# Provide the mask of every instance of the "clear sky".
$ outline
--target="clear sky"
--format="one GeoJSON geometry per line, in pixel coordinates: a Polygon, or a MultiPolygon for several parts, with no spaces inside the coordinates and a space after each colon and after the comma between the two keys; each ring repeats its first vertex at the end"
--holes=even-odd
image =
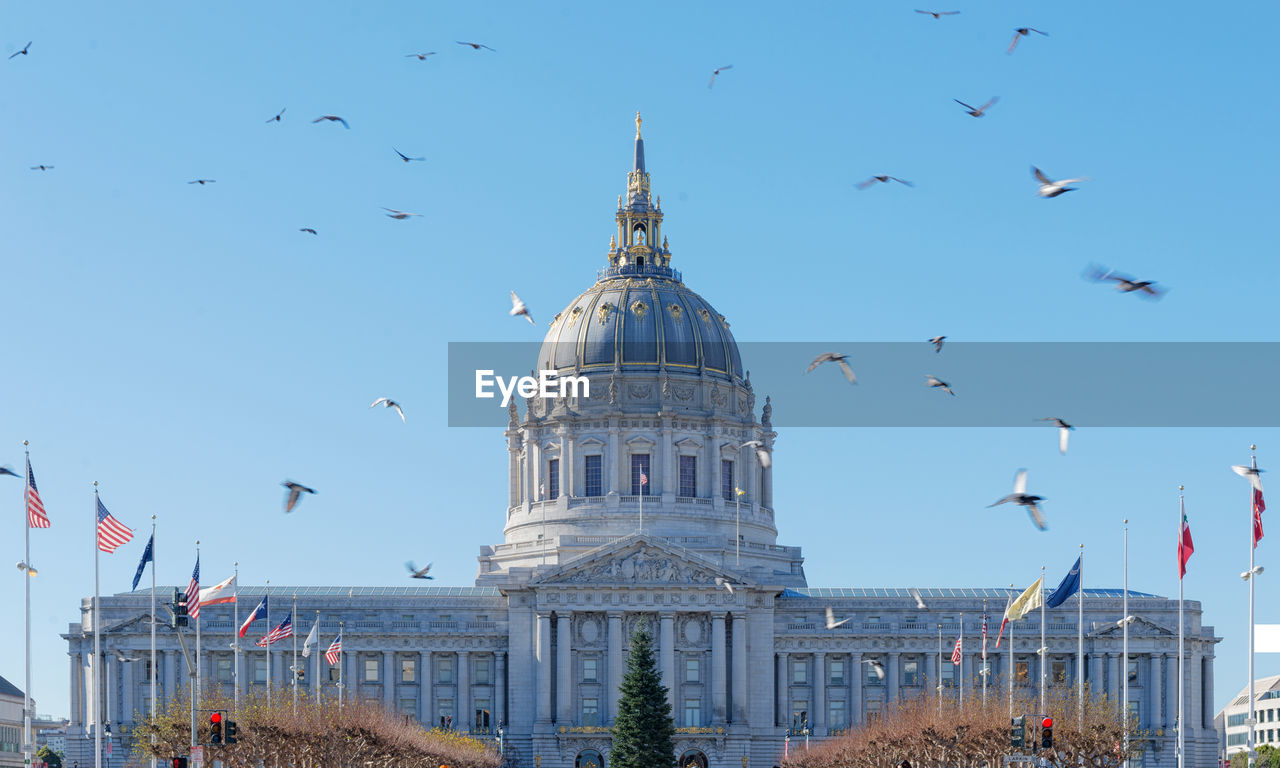
{"type": "MultiPolygon", "coordinates": [[[[6,3],[0,6],[0,56],[32,43],[29,54],[0,60],[0,302],[7,323],[0,391],[0,463],[20,468],[26,438],[53,529],[33,533],[36,700],[42,713],[68,714],[65,630],[92,587],[92,486],[139,538],[102,562],[103,592],[126,590],[155,514],[162,585],[186,583],[199,539],[206,583],[227,577],[238,559],[243,584],[406,584],[403,560],[434,561],[439,585],[471,584],[479,546],[500,542],[506,499],[504,440],[499,430],[447,428],[443,376],[448,341],[538,341],[553,314],[589,285],[603,260],[631,155],[634,111],[644,112],[648,167],[663,204],[675,268],[731,322],[738,341],[920,341],[941,333],[957,341],[1259,341],[1275,339],[1277,123],[1273,52],[1280,7],[1273,3],[1032,3],[997,0],[936,8],[963,12],[934,21],[906,2],[773,4],[395,3],[148,4],[6,3]],[[1080,279],[1089,261],[1121,269],[1172,289],[1158,304],[1080,279]],[[1091,176],[1077,191],[1049,201],[1036,198],[1031,164],[1056,177],[1091,176]],[[286,476],[317,488],[291,516],[280,511],[286,476]],[[512,287],[531,305],[540,326],[506,316],[512,287]],[[403,402],[408,423],[367,404],[381,395],[403,402]],[[978,103],[1001,97],[985,118],[971,119],[952,99],[978,103]],[[1048,31],[1004,53],[1017,26],[1048,31]],[[854,189],[873,173],[916,182],[854,189]],[[424,214],[401,222],[384,217],[383,206],[424,214]],[[712,69],[733,64],[708,90],[712,69]],[[402,163],[392,148],[426,161],[402,163]]],[[[781,543],[804,546],[812,586],[1026,586],[1046,567],[1054,584],[1087,544],[1086,586],[1120,586],[1122,519],[1130,519],[1130,587],[1176,597],[1177,485],[1184,483],[1196,549],[1185,586],[1219,636],[1215,695],[1220,706],[1246,683],[1247,485],[1227,470],[1258,443],[1260,465],[1280,466],[1280,429],[1080,429],[1064,458],[1049,427],[782,430],[777,443],[775,497],[781,543]],[[1051,525],[1041,534],[1014,508],[986,510],[1025,466],[1051,525]]],[[[22,686],[22,575],[11,569],[0,594],[0,674],[22,686]]],[[[8,523],[0,543],[11,562],[22,558],[22,483],[0,477],[8,523]]],[[[818,379],[814,391],[840,407],[876,407],[861,394],[818,379]]],[[[1270,571],[1259,580],[1258,621],[1280,622],[1270,571]]],[[[1277,522],[1257,553],[1268,566],[1280,542],[1277,522]]],[[[1258,676],[1280,672],[1280,658],[1259,655],[1258,676]]],[[[1088,423],[1088,413],[1043,413],[1088,423]]]]}

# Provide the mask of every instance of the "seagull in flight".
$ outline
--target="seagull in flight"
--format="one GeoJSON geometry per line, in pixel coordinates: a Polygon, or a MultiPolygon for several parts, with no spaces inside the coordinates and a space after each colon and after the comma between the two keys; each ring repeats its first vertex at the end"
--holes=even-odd
{"type": "Polygon", "coordinates": [[[400,416],[403,422],[406,420],[400,404],[395,401],[385,397],[381,397],[374,401],[370,406],[371,409],[379,405],[382,405],[387,408],[393,408],[400,416]]]}
{"type": "Polygon", "coordinates": [[[723,587],[732,595],[735,593],[732,585],[728,580],[721,577],[715,577],[714,581],[717,587],[723,587]]]}
{"type": "Polygon", "coordinates": [[[288,493],[285,503],[285,512],[288,513],[294,509],[299,502],[302,493],[316,494],[315,490],[297,483],[287,480],[282,482],[282,486],[288,489],[288,493]]]}
{"type": "Polygon", "coordinates": [[[916,9],[915,12],[931,16],[935,19],[940,19],[940,17],[948,15],[956,15],[960,13],[960,11],[950,11],[940,12],[916,9]]]}
{"type": "Polygon", "coordinates": [[[1264,470],[1242,465],[1233,465],[1231,468],[1235,473],[1245,478],[1257,492],[1263,491],[1260,475],[1264,470]]]}
{"type": "Polygon", "coordinates": [[[1027,469],[1019,469],[1015,477],[1014,492],[989,505],[988,509],[1008,502],[1025,507],[1033,523],[1039,530],[1043,531],[1047,529],[1047,524],[1037,504],[1045,499],[1037,495],[1030,495],[1026,493],[1026,485],[1027,469]]]}
{"type": "Polygon", "coordinates": [[[1166,291],[1156,287],[1156,281],[1139,281],[1109,269],[1104,272],[1099,267],[1093,267],[1088,276],[1095,282],[1100,282],[1107,280],[1115,282],[1117,290],[1125,293],[1141,292],[1144,298],[1157,299],[1161,298],[1166,291]]]}
{"type": "Polygon", "coordinates": [[[710,89],[713,87],[716,77],[724,71],[733,68],[732,64],[728,65],[722,66],[713,70],[708,87],[710,89]]]}
{"type": "Polygon", "coordinates": [[[421,569],[418,569],[412,560],[405,563],[412,578],[419,579],[434,579],[434,577],[428,574],[432,566],[431,562],[425,567],[421,569]]]}
{"type": "Polygon", "coordinates": [[[835,620],[834,614],[831,606],[827,605],[825,610],[826,620],[826,629],[831,630],[843,625],[851,620],[853,617],[848,617],[838,621],[835,620]]]}
{"type": "Polygon", "coordinates": [[[473,48],[473,50],[479,51],[481,49],[485,49],[493,52],[497,51],[486,45],[472,42],[454,41],[458,43],[457,44],[469,46],[473,48]]]}
{"type": "Polygon", "coordinates": [[[417,216],[422,216],[422,214],[411,213],[384,207],[384,210],[388,211],[387,216],[397,220],[404,220],[410,217],[417,216]]]}
{"type": "Polygon", "coordinates": [[[7,466],[0,466],[0,476],[11,476],[16,478],[20,478],[21,476],[13,471],[12,469],[7,466]]]}
{"type": "Polygon", "coordinates": [[[915,601],[918,610],[927,610],[927,608],[918,589],[914,588],[910,588],[909,593],[915,601]]]}
{"type": "Polygon", "coordinates": [[[1044,36],[1048,36],[1048,33],[1042,31],[1034,28],[1026,27],[1015,29],[1015,35],[1007,51],[1008,54],[1012,54],[1018,43],[1022,37],[1028,36],[1030,32],[1035,32],[1044,36]]]}
{"type": "Polygon", "coordinates": [[[393,151],[406,163],[413,161],[425,161],[425,157],[410,157],[405,155],[398,150],[393,147],[393,151]]]}
{"type": "Polygon", "coordinates": [[[876,675],[879,680],[883,680],[885,677],[885,670],[882,664],[877,659],[867,659],[862,661],[862,663],[870,665],[871,671],[876,675]]]}
{"type": "Polygon", "coordinates": [[[119,649],[112,649],[112,652],[119,662],[125,663],[134,662],[142,660],[142,657],[126,657],[119,649]]]}
{"type": "Polygon", "coordinates": [[[312,123],[318,123],[322,121],[338,122],[342,124],[345,128],[349,129],[348,123],[342,117],[334,115],[324,115],[313,120],[312,123]]]}
{"type": "Polygon", "coordinates": [[[522,315],[526,317],[530,324],[536,324],[527,306],[512,289],[510,292],[512,307],[509,313],[512,317],[522,315]]]}
{"type": "Polygon", "coordinates": [[[51,165],[44,165],[43,164],[39,165],[30,167],[31,170],[35,170],[44,171],[51,170],[55,167],[51,165]]]}
{"type": "Polygon", "coordinates": [[[22,49],[10,55],[8,58],[11,59],[19,55],[29,55],[29,48],[32,43],[30,40],[22,49]]]}
{"type": "Polygon", "coordinates": [[[914,183],[889,175],[875,175],[865,181],[861,182],[856,185],[857,189],[862,190],[867,188],[876,183],[886,183],[892,180],[900,183],[909,187],[913,187],[914,183]]]}
{"type": "Polygon", "coordinates": [[[926,386],[930,387],[939,388],[944,391],[953,396],[956,394],[950,388],[950,383],[941,380],[931,374],[926,374],[927,378],[926,386]]]}
{"type": "Polygon", "coordinates": [[[209,183],[216,183],[216,180],[208,179],[197,179],[186,183],[190,184],[194,184],[205,185],[209,183]]]}
{"type": "Polygon", "coordinates": [[[309,234],[317,235],[318,234],[316,230],[308,227],[304,227],[299,229],[300,232],[311,233],[309,234]]]}
{"type": "Polygon", "coordinates": [[[405,57],[410,58],[416,58],[420,61],[424,61],[428,57],[436,54],[436,52],[432,51],[431,52],[417,53],[413,53],[405,55],[405,57]]]}
{"type": "Polygon", "coordinates": [[[282,122],[282,116],[287,108],[282,108],[276,115],[266,121],[266,123],[275,122],[282,122]]]}
{"type": "Polygon", "coordinates": [[[1059,428],[1059,445],[1060,453],[1065,455],[1067,451],[1070,432],[1076,428],[1060,418],[1054,417],[1036,419],[1039,421],[1046,421],[1053,422],[1055,426],[1059,428]]]}
{"type": "Polygon", "coordinates": [[[818,355],[806,370],[806,373],[810,372],[822,364],[828,362],[836,362],[841,369],[845,377],[850,384],[856,384],[856,376],[847,362],[847,355],[840,353],[833,353],[829,352],[818,355]]]}
{"type": "Polygon", "coordinates": [[[1034,166],[1032,168],[1034,178],[1038,181],[1040,185],[1037,191],[1037,195],[1047,198],[1053,198],[1076,189],[1067,185],[1079,182],[1089,181],[1089,177],[1080,177],[1055,181],[1046,176],[1041,170],[1034,166]]]}
{"type": "Polygon", "coordinates": [[[952,99],[967,109],[967,114],[978,118],[983,117],[987,109],[994,105],[998,100],[998,96],[991,99],[980,107],[976,108],[968,104],[957,99],[952,99]]]}
{"type": "Polygon", "coordinates": [[[771,456],[769,452],[764,446],[762,442],[758,440],[753,440],[742,443],[741,447],[754,447],[758,459],[763,469],[767,469],[771,467],[771,456]]]}
{"type": "Polygon", "coordinates": [[[943,346],[944,342],[947,337],[939,335],[941,336],[936,336],[927,341],[935,346],[935,352],[939,354],[943,346]]]}

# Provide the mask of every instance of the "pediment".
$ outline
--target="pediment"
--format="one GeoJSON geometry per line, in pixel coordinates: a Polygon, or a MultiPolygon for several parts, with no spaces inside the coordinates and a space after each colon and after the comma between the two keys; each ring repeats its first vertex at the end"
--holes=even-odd
{"type": "Polygon", "coordinates": [[[150,613],[142,613],[132,617],[121,621],[115,624],[103,628],[103,632],[108,633],[125,632],[132,629],[150,631],[150,613]]]}
{"type": "Polygon", "coordinates": [[[678,450],[684,450],[693,452],[700,450],[703,445],[692,437],[687,437],[673,443],[678,450]]]}
{"type": "Polygon", "coordinates": [[[590,437],[579,441],[578,445],[583,448],[604,448],[605,444],[601,439],[590,437]]]}
{"type": "Polygon", "coordinates": [[[715,587],[717,577],[736,585],[750,583],[739,575],[726,570],[717,563],[692,551],[640,534],[631,534],[587,552],[534,579],[530,584],[537,585],[563,584],[680,586],[685,585],[703,585],[715,587]]]}
{"type": "Polygon", "coordinates": [[[625,441],[625,444],[633,449],[637,447],[650,448],[656,445],[654,441],[641,435],[637,435],[625,441]]]}
{"type": "MultiPolygon", "coordinates": [[[[1129,637],[1162,637],[1173,636],[1177,633],[1142,616],[1135,616],[1129,627],[1129,637]]],[[[1123,633],[1122,627],[1116,622],[1109,622],[1098,629],[1099,622],[1094,622],[1095,629],[1090,635],[1097,637],[1121,637],[1123,633]]]]}

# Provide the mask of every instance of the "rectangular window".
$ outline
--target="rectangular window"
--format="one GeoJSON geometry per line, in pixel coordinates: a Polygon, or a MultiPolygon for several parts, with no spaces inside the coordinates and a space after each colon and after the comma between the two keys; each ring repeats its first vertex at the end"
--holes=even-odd
{"type": "Polygon", "coordinates": [[[697,683],[701,682],[700,675],[700,659],[696,658],[686,658],[685,662],[686,670],[686,683],[697,683]]]}
{"type": "Polygon", "coordinates": [[[1136,685],[1138,680],[1138,659],[1130,658],[1127,665],[1127,669],[1128,681],[1130,685],[1136,685]]]}
{"type": "Polygon", "coordinates": [[[583,658],[583,673],[582,678],[584,682],[598,682],[598,660],[595,658],[583,658]]]}
{"type": "Polygon", "coordinates": [[[416,682],[416,661],[413,659],[402,659],[400,664],[401,670],[400,681],[406,683],[416,682]]]}
{"type": "Polygon", "coordinates": [[[548,473],[547,484],[548,494],[547,498],[552,499],[558,498],[560,494],[559,471],[559,459],[550,459],[548,462],[548,473]]]}
{"type": "Polygon", "coordinates": [[[881,719],[882,702],[876,699],[866,701],[866,710],[865,715],[867,724],[877,722],[881,719]]]}
{"type": "Polygon", "coordinates": [[[379,660],[376,658],[366,658],[364,661],[364,682],[375,683],[379,681],[379,660]]]}
{"type": "Polygon", "coordinates": [[[486,658],[479,658],[475,660],[475,673],[473,678],[474,684],[485,685],[490,684],[490,659],[486,658]]]}
{"type": "Polygon", "coordinates": [[[491,729],[491,716],[490,703],[488,699],[477,699],[474,704],[473,721],[473,731],[479,733],[489,733],[491,729]]]}
{"type": "Polygon", "coordinates": [[[1060,660],[1055,660],[1051,662],[1051,682],[1065,682],[1067,678],[1067,662],[1060,660]]]}
{"type": "Polygon", "coordinates": [[[401,698],[399,701],[399,712],[404,715],[412,716],[416,716],[416,699],[412,698],[401,698]]]}
{"type": "Polygon", "coordinates": [[[827,726],[830,729],[840,729],[848,726],[844,700],[834,700],[829,703],[829,710],[827,726]]]}
{"type": "Polygon", "coordinates": [[[582,698],[582,726],[599,726],[598,702],[598,698],[582,698]]]}
{"type": "Polygon", "coordinates": [[[920,684],[919,669],[919,662],[916,660],[905,660],[902,666],[902,684],[905,686],[915,686],[920,684]]]}
{"type": "Polygon", "coordinates": [[[1027,684],[1029,677],[1029,663],[1024,660],[1015,662],[1015,680],[1020,684],[1027,684]]]}
{"type": "Polygon", "coordinates": [[[697,457],[689,455],[680,455],[679,460],[679,496],[686,497],[695,497],[697,494],[696,477],[696,469],[697,457]]]}
{"type": "Polygon", "coordinates": [[[844,669],[845,665],[843,660],[836,659],[830,661],[830,685],[844,685],[844,669]]]}
{"type": "Polygon", "coordinates": [[[631,495],[649,495],[653,480],[650,470],[650,454],[631,454],[631,495]],[[643,476],[645,479],[645,483],[640,482],[643,476]]]}
{"type": "Polygon", "coordinates": [[[231,683],[233,680],[233,659],[217,659],[216,664],[216,670],[215,674],[217,682],[222,683],[231,683]]]}
{"type": "Polygon", "coordinates": [[[602,459],[601,455],[586,455],[584,459],[585,491],[585,495],[589,497],[597,497],[603,495],[602,488],[602,459]]]}
{"type": "Polygon", "coordinates": [[[437,682],[443,684],[452,683],[454,678],[454,661],[452,657],[445,657],[437,660],[437,682]]]}
{"type": "Polygon", "coordinates": [[[341,672],[339,667],[337,665],[329,667],[328,674],[330,682],[335,682],[339,681],[341,672]]]}
{"type": "Polygon", "coordinates": [[[267,672],[266,659],[253,659],[253,675],[252,679],[254,683],[265,684],[267,677],[267,672]]]}
{"type": "Polygon", "coordinates": [[[734,461],[725,459],[721,463],[721,488],[722,498],[726,501],[735,501],[734,489],[735,487],[734,478],[734,461]]]}
{"type": "Polygon", "coordinates": [[[807,660],[801,659],[796,659],[792,661],[792,683],[798,685],[803,685],[808,683],[807,675],[808,665],[807,660]]]}
{"type": "Polygon", "coordinates": [[[702,725],[701,706],[701,700],[697,698],[686,698],[684,701],[684,727],[691,728],[699,727],[702,725]]]}
{"type": "Polygon", "coordinates": [[[792,716],[793,714],[792,727],[793,731],[798,732],[808,728],[809,719],[808,716],[808,700],[793,700],[792,707],[792,716]]]}
{"type": "Polygon", "coordinates": [[[951,687],[955,685],[955,673],[956,675],[955,665],[948,659],[944,659],[941,668],[940,683],[944,686],[951,687]]]}
{"type": "Polygon", "coordinates": [[[1247,718],[1247,713],[1230,714],[1227,718],[1227,727],[1235,727],[1244,725],[1247,718]]]}
{"type": "Polygon", "coordinates": [[[441,729],[453,729],[453,699],[439,699],[437,702],[437,708],[438,724],[441,729]]]}

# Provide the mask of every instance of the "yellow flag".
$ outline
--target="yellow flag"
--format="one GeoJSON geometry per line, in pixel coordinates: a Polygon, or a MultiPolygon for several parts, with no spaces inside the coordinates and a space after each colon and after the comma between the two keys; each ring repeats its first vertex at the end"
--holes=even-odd
{"type": "Polygon", "coordinates": [[[1042,606],[1043,602],[1042,582],[1044,577],[1042,576],[1022,593],[1008,608],[1006,614],[1009,620],[1014,621],[1020,619],[1033,610],[1042,606]]]}

